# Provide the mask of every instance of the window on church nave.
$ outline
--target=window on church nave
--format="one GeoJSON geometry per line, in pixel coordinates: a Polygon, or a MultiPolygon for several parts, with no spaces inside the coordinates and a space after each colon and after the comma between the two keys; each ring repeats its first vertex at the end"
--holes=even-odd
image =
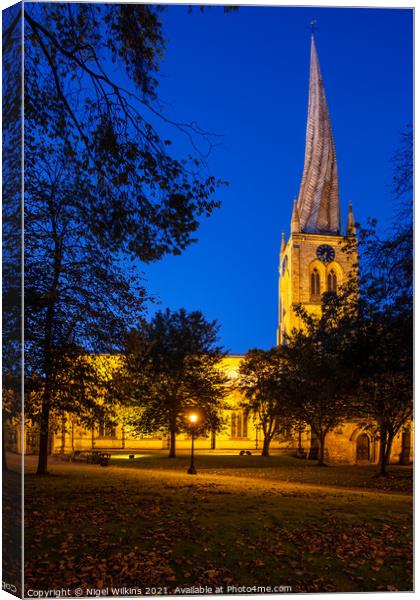
{"type": "Polygon", "coordinates": [[[311,296],[320,296],[320,276],[319,272],[317,268],[314,268],[311,274],[311,296]]]}
{"type": "Polygon", "coordinates": [[[231,416],[231,438],[247,438],[248,434],[248,417],[241,411],[232,411],[231,416]]]}
{"type": "Polygon", "coordinates": [[[337,292],[337,277],[334,271],[330,271],[328,275],[328,291],[331,292],[337,292]]]}
{"type": "Polygon", "coordinates": [[[286,255],[283,260],[282,265],[282,276],[286,275],[285,274],[288,262],[288,258],[287,255],[286,255]]]}
{"type": "Polygon", "coordinates": [[[102,419],[99,423],[98,430],[98,436],[101,437],[115,438],[116,436],[116,429],[115,425],[108,423],[107,423],[103,420],[102,419]]]}

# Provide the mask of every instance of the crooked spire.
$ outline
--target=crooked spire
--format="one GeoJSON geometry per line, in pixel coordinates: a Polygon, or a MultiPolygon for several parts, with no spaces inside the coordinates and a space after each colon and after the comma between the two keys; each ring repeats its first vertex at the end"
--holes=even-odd
{"type": "Polygon", "coordinates": [[[308,114],[306,136],[305,161],[298,201],[298,206],[301,230],[308,233],[320,233],[341,234],[341,221],[338,188],[338,178],[335,148],[326,99],[318,58],[313,35],[312,34],[311,45],[310,75],[308,114]]]}

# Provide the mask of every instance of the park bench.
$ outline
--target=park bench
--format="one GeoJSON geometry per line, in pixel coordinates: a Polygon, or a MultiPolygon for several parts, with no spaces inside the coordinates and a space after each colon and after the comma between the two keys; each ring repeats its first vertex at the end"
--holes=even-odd
{"type": "Polygon", "coordinates": [[[89,464],[98,464],[102,466],[108,466],[111,457],[110,453],[97,450],[90,451],[74,451],[70,461],[84,461],[89,464]]]}
{"type": "Polygon", "coordinates": [[[111,457],[110,453],[97,450],[93,450],[92,452],[88,454],[87,461],[89,463],[102,465],[100,466],[108,466],[111,457]]]}

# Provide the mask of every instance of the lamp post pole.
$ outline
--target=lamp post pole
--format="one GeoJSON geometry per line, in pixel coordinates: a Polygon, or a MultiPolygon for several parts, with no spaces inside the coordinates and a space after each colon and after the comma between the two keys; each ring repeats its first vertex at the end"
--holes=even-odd
{"type": "Polygon", "coordinates": [[[194,465],[194,429],[192,429],[191,440],[191,461],[190,466],[187,472],[189,474],[197,474],[197,471],[194,465]]]}
{"type": "Polygon", "coordinates": [[[187,418],[190,424],[191,430],[191,463],[187,473],[195,475],[197,472],[194,463],[194,442],[195,426],[199,420],[199,416],[195,413],[190,413],[187,418]]]}

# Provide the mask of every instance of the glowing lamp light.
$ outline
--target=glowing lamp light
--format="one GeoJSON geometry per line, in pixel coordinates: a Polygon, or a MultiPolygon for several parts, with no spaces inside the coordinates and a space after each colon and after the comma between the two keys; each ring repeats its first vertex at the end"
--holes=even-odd
{"type": "MultiPolygon", "coordinates": [[[[197,471],[194,464],[194,434],[195,432],[194,427],[191,427],[191,463],[187,473],[191,475],[196,475],[197,471]]],[[[188,419],[191,425],[192,426],[196,424],[198,420],[198,415],[195,413],[191,413],[188,415],[188,419]]]]}

